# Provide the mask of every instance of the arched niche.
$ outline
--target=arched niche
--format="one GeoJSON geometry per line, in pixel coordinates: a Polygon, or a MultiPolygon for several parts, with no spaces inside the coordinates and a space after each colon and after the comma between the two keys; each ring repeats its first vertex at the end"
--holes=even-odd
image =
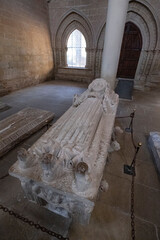
{"type": "Polygon", "coordinates": [[[152,79],[153,67],[155,63],[156,52],[158,40],[158,31],[156,17],[156,13],[152,12],[147,5],[146,5],[141,1],[132,1],[129,3],[129,7],[126,22],[131,22],[136,25],[139,29],[141,33],[142,37],[142,49],[140,57],[135,76],[135,87],[142,88],[146,85],[150,85],[148,84],[151,79],[152,79]]]}
{"type": "Polygon", "coordinates": [[[94,74],[94,62],[95,56],[94,52],[95,52],[93,44],[94,42],[94,35],[90,24],[87,19],[84,18],[80,13],[73,11],[69,13],[68,13],[62,20],[57,30],[55,38],[55,47],[54,51],[55,55],[55,76],[57,79],[60,78],[66,78],[74,80],[86,81],[88,82],[92,80],[93,80],[94,74]],[[86,62],[86,68],[84,69],[70,69],[67,65],[67,40],[71,33],[76,29],[80,31],[83,35],[85,37],[86,43],[86,51],[87,55],[86,62]]]}
{"type": "MultiPolygon", "coordinates": [[[[160,38],[158,30],[160,27],[160,25],[157,20],[157,16],[153,9],[146,5],[145,5],[143,0],[137,1],[130,1],[127,15],[126,22],[130,22],[136,25],[139,29],[141,33],[142,37],[142,49],[139,60],[135,76],[135,86],[142,88],[146,85],[150,85],[151,81],[159,81],[159,60],[160,56],[158,43],[159,43],[158,39],[160,38]],[[155,79],[157,75],[157,80],[155,79]]],[[[95,74],[98,78],[100,76],[101,68],[102,56],[104,40],[104,36],[105,24],[103,24],[100,31],[97,43],[96,53],[95,70],[95,74]]]]}
{"type": "Polygon", "coordinates": [[[133,79],[135,78],[136,70],[138,65],[141,52],[142,48],[142,37],[141,33],[139,29],[135,24],[131,22],[127,22],[125,25],[125,27],[123,39],[121,48],[121,52],[120,56],[118,69],[117,72],[117,77],[120,78],[126,78],[133,79]]]}

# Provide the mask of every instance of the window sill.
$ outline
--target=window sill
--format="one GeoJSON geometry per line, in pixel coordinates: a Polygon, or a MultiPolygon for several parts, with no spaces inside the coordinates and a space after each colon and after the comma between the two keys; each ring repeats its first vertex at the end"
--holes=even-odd
{"type": "Polygon", "coordinates": [[[84,67],[85,68],[81,67],[69,67],[65,66],[67,67],[58,67],[62,69],[66,69],[79,70],[85,70],[90,71],[91,69],[84,67]]]}

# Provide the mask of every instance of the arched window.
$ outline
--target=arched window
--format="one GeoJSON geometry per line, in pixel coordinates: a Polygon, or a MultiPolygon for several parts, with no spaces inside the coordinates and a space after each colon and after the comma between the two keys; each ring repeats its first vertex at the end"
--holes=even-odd
{"type": "Polygon", "coordinates": [[[83,35],[80,31],[76,29],[70,35],[68,39],[67,46],[67,63],[69,67],[80,67],[85,68],[86,64],[86,41],[83,35]]]}

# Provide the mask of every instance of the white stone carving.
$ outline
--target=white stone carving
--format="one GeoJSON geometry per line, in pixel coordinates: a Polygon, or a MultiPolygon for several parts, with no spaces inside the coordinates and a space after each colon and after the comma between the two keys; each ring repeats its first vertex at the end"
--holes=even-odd
{"type": "Polygon", "coordinates": [[[118,126],[117,125],[114,129],[115,134],[120,133],[118,134],[122,134],[124,132],[122,128],[118,126]]]}
{"type": "Polygon", "coordinates": [[[154,157],[154,159],[159,175],[160,173],[160,132],[150,132],[148,142],[149,140],[149,145],[154,157]]]}
{"type": "Polygon", "coordinates": [[[120,149],[120,144],[115,140],[113,141],[112,141],[109,148],[108,147],[108,152],[111,153],[115,151],[119,151],[120,149]]]}
{"type": "Polygon", "coordinates": [[[111,153],[115,151],[119,151],[120,149],[120,145],[117,140],[117,136],[118,134],[122,134],[123,132],[123,130],[118,126],[117,126],[113,128],[112,136],[110,145],[108,149],[108,152],[111,153]]]}
{"type": "MultiPolygon", "coordinates": [[[[66,216],[71,216],[73,220],[85,223],[89,221],[90,213],[92,212],[99,189],[103,175],[103,172],[106,161],[112,133],[113,129],[114,121],[118,103],[118,95],[113,92],[109,87],[108,83],[103,79],[95,79],[89,86],[87,90],[80,96],[74,96],[73,104],[65,114],[27,151],[23,150],[18,155],[18,161],[10,168],[10,174],[20,179],[23,188],[29,200],[36,202],[57,213],[66,216]]],[[[103,189],[107,191],[107,184],[103,184],[103,189]]]]}
{"type": "Polygon", "coordinates": [[[107,192],[109,187],[109,185],[106,180],[102,180],[100,186],[100,190],[103,192],[107,192]]]}
{"type": "Polygon", "coordinates": [[[78,12],[75,10],[71,10],[67,15],[65,14],[58,27],[55,36],[55,41],[54,39],[55,45],[55,78],[58,79],[68,79],[76,81],[76,80],[85,82],[89,82],[93,79],[94,73],[95,52],[96,50],[94,44],[94,33],[89,21],[83,16],[78,12]],[[71,68],[67,66],[67,59],[66,55],[67,51],[67,40],[71,33],[71,32],[75,30],[75,29],[79,30],[84,36],[86,41],[86,51],[87,55],[86,62],[86,67],[84,68],[71,68]],[[75,73],[75,69],[76,71],[78,73],[75,73]]]}
{"type": "Polygon", "coordinates": [[[17,153],[17,158],[19,162],[19,166],[22,170],[23,169],[27,168],[32,167],[33,162],[33,158],[30,156],[26,150],[27,149],[21,148],[17,153]]]}

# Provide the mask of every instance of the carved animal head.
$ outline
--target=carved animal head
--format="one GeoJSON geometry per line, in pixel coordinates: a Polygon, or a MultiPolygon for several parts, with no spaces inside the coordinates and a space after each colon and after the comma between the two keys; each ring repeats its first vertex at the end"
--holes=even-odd
{"type": "Polygon", "coordinates": [[[106,192],[108,190],[109,186],[107,182],[105,181],[107,180],[102,180],[100,186],[101,187],[99,187],[102,192],[106,192]]]}
{"type": "Polygon", "coordinates": [[[77,172],[81,174],[85,174],[88,170],[88,165],[84,162],[80,162],[77,164],[76,171],[77,172]]]}
{"type": "Polygon", "coordinates": [[[27,159],[28,153],[26,149],[22,148],[17,152],[17,157],[19,161],[26,161],[27,159]]]}
{"type": "Polygon", "coordinates": [[[50,170],[51,168],[52,161],[52,157],[53,155],[49,153],[43,153],[42,158],[41,165],[42,163],[42,169],[45,170],[50,170]]]}
{"type": "Polygon", "coordinates": [[[120,149],[120,145],[116,140],[112,142],[111,145],[112,149],[115,151],[119,151],[120,149]]]}
{"type": "Polygon", "coordinates": [[[52,154],[48,153],[43,153],[42,162],[45,164],[50,164],[52,159],[52,154]]]}
{"type": "Polygon", "coordinates": [[[117,126],[114,128],[115,133],[119,133],[122,134],[123,133],[123,129],[121,127],[117,126]]]}

